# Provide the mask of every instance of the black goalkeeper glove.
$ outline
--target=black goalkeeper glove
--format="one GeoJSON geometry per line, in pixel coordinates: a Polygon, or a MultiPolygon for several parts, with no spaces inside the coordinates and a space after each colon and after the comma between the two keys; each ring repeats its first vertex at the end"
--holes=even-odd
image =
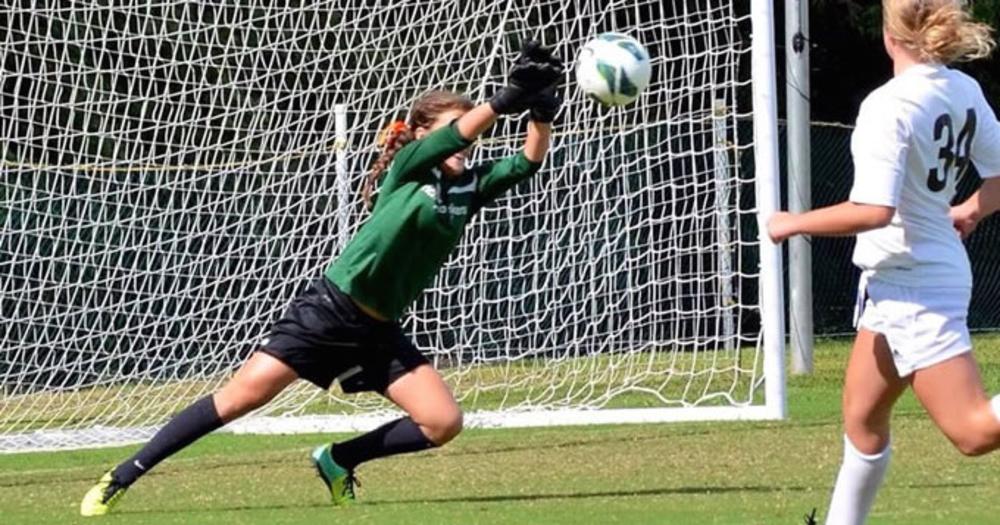
{"type": "Polygon", "coordinates": [[[493,110],[498,114],[518,114],[529,108],[532,101],[537,98],[541,91],[557,83],[563,76],[564,67],[562,61],[553,55],[551,49],[544,47],[537,41],[531,40],[525,42],[522,46],[519,57],[509,73],[507,85],[495,94],[489,102],[493,110]]]}
{"type": "Polygon", "coordinates": [[[560,109],[562,103],[562,99],[557,93],[557,85],[552,85],[541,92],[531,101],[529,107],[530,111],[529,115],[531,121],[542,123],[549,123],[553,122],[560,109]]]}

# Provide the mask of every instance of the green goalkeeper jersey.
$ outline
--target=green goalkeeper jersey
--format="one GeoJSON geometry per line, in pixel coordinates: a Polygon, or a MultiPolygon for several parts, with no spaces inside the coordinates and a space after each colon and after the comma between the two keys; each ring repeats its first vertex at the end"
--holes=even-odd
{"type": "Polygon", "coordinates": [[[325,272],[326,277],[353,299],[391,319],[398,319],[406,308],[431,282],[458,242],[468,221],[483,206],[520,181],[536,173],[541,163],[530,162],[522,153],[496,162],[470,168],[457,178],[445,177],[438,166],[446,159],[472,143],[462,138],[453,123],[408,144],[397,153],[381,184],[372,214],[325,272]]]}

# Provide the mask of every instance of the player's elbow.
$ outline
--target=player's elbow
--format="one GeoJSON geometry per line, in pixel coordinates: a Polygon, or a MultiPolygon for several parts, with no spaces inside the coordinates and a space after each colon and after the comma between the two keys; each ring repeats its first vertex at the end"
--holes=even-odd
{"type": "Polygon", "coordinates": [[[860,212],[858,217],[864,228],[869,229],[875,229],[884,227],[890,224],[895,214],[895,208],[884,206],[865,205],[860,212]]]}

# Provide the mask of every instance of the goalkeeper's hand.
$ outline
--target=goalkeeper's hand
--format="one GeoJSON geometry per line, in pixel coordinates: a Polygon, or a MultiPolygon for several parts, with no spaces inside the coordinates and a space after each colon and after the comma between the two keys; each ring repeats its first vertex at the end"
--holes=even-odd
{"type": "Polygon", "coordinates": [[[530,111],[529,115],[531,121],[542,123],[551,123],[557,115],[562,104],[562,100],[557,91],[557,85],[552,85],[541,92],[531,101],[529,107],[530,111]]]}
{"type": "Polygon", "coordinates": [[[498,114],[518,114],[529,108],[545,89],[555,85],[563,78],[564,68],[562,61],[552,54],[552,50],[543,46],[538,41],[530,40],[523,43],[518,59],[508,75],[507,85],[495,94],[489,101],[491,108],[498,114]]]}

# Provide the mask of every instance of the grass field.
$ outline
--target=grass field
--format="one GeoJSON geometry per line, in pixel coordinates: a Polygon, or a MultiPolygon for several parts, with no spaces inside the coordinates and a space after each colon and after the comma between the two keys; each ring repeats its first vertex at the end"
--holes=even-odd
{"type": "MultiPolygon", "coordinates": [[[[104,470],[130,453],[136,447],[0,456],[0,524],[134,523],[151,524],[292,524],[340,523],[433,524],[523,523],[538,524],[798,524],[812,507],[823,508],[842,453],[839,417],[840,380],[850,341],[822,341],[817,348],[815,375],[789,379],[790,419],[777,423],[715,423],[557,428],[526,430],[470,430],[444,449],[373,462],[359,469],[361,505],[347,509],[330,508],[307,459],[310,449],[330,436],[211,436],[163,464],[129,491],[114,516],[85,520],[77,516],[79,498],[104,470]]],[[[1000,454],[974,459],[961,457],[929,422],[910,393],[899,404],[895,419],[893,463],[871,519],[871,524],[1000,524],[995,506],[1000,497],[1000,454]]],[[[976,350],[990,391],[1000,391],[1000,336],[979,336],[976,350]]]]}

